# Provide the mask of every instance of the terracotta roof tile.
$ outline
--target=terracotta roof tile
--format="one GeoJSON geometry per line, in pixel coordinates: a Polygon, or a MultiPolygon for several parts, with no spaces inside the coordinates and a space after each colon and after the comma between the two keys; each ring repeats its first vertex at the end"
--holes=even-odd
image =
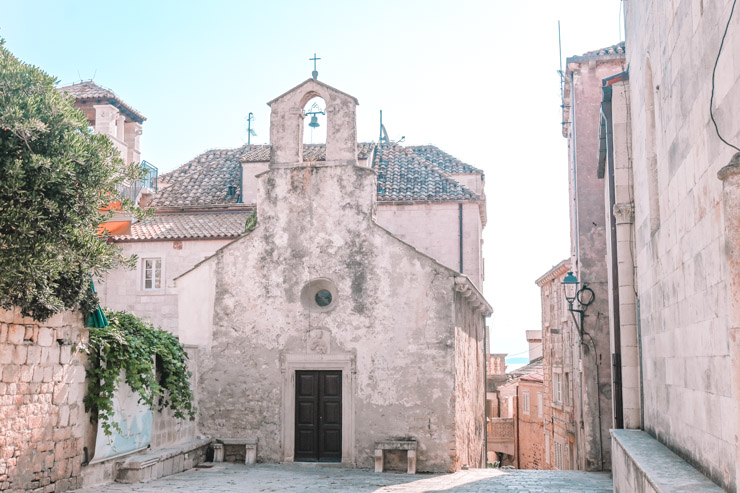
{"type": "Polygon", "coordinates": [[[408,148],[428,161],[440,168],[447,173],[452,174],[472,174],[483,173],[482,170],[476,168],[446,153],[435,146],[431,145],[426,145],[422,146],[409,146],[408,148]]]}
{"type": "MultiPolygon", "coordinates": [[[[477,200],[478,196],[451,178],[447,173],[481,173],[478,169],[464,163],[433,146],[405,147],[398,145],[380,147],[373,143],[358,143],[358,159],[367,159],[375,155],[373,166],[378,174],[378,201],[440,201],[477,200]]],[[[217,149],[206,151],[189,162],[170,172],[159,176],[159,182],[167,185],[161,187],[151,205],[156,208],[226,205],[236,203],[240,194],[240,162],[269,162],[270,145],[247,145],[234,149],[217,149]],[[235,195],[229,196],[229,186],[234,187],[235,195]]],[[[305,144],[304,149],[304,161],[325,161],[325,144],[305,144]]]]}
{"type": "Polygon", "coordinates": [[[231,238],[239,236],[244,230],[247,219],[252,213],[252,209],[242,211],[205,212],[197,213],[160,213],[149,219],[135,223],[131,227],[131,234],[111,236],[114,241],[171,240],[180,239],[231,238]]]}
{"type": "Polygon", "coordinates": [[[534,359],[527,365],[519,368],[507,374],[508,378],[510,382],[516,379],[524,379],[527,377],[532,376],[531,380],[537,381],[537,375],[543,375],[543,356],[538,358],[534,359]]]}
{"type": "Polygon", "coordinates": [[[475,200],[479,197],[471,191],[454,180],[437,166],[419,155],[411,149],[394,144],[390,146],[379,146],[376,151],[376,156],[373,165],[377,172],[378,201],[448,201],[475,200]]]}
{"type": "Polygon", "coordinates": [[[135,120],[141,122],[147,119],[142,114],[119,98],[114,92],[109,89],[103,87],[90,80],[91,81],[83,81],[66,86],[59,87],[58,89],[71,95],[77,100],[82,101],[94,99],[106,100],[110,103],[127,113],[135,120]]]}

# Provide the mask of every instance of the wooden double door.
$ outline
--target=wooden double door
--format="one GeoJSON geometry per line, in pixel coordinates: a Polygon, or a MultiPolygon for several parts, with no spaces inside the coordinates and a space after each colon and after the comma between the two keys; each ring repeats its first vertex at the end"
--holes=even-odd
{"type": "Polygon", "coordinates": [[[340,462],[342,445],[342,372],[337,370],[327,371],[301,371],[295,373],[296,382],[295,415],[295,460],[309,462],[340,462]]]}

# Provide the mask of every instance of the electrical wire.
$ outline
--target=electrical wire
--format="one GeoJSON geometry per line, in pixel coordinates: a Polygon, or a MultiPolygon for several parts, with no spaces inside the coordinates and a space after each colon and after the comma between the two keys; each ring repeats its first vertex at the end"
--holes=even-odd
{"type": "Polygon", "coordinates": [[[715,89],[715,80],[716,72],[726,37],[736,5],[737,0],[733,0],[731,11],[724,31],[712,73],[712,84],[710,102],[710,116],[715,128],[718,137],[722,142],[740,152],[740,148],[730,143],[721,136],[718,125],[715,119],[713,111],[713,104],[715,89]]]}

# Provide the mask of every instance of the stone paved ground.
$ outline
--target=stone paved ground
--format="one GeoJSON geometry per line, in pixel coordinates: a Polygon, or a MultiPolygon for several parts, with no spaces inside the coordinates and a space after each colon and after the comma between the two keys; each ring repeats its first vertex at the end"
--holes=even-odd
{"type": "Polygon", "coordinates": [[[571,493],[605,493],[614,491],[609,473],[589,473],[573,471],[485,470],[472,470],[440,475],[420,474],[412,476],[394,473],[375,473],[369,470],[315,466],[260,464],[253,466],[224,463],[212,467],[195,469],[147,483],[130,485],[116,484],[81,490],[75,493],[161,493],[272,492],[326,493],[333,492],[412,493],[433,492],[456,493],[523,493],[548,492],[571,493]]]}

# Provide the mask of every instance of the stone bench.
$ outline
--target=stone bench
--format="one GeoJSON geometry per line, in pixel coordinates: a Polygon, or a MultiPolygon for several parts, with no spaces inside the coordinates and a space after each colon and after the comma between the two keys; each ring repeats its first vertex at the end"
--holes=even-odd
{"type": "Polygon", "coordinates": [[[225,457],[225,446],[245,446],[245,464],[248,465],[255,464],[257,457],[257,448],[258,438],[217,438],[213,446],[214,448],[214,462],[223,462],[225,457]]]}
{"type": "Polygon", "coordinates": [[[722,492],[722,489],[701,473],[647,433],[641,430],[613,429],[611,433],[612,437],[612,469],[615,493],[630,493],[638,491],[649,493],[687,492],[722,492]]]}
{"type": "Polygon", "coordinates": [[[129,456],[122,460],[117,462],[117,470],[114,481],[122,483],[134,483],[145,482],[181,472],[192,468],[205,461],[206,451],[211,442],[211,438],[200,438],[188,441],[184,443],[161,449],[149,450],[129,456]]]}
{"type": "Polygon", "coordinates": [[[416,474],[416,460],[417,440],[386,440],[375,442],[375,472],[383,472],[384,468],[384,460],[383,455],[385,450],[402,451],[407,451],[407,474],[416,474]]]}

